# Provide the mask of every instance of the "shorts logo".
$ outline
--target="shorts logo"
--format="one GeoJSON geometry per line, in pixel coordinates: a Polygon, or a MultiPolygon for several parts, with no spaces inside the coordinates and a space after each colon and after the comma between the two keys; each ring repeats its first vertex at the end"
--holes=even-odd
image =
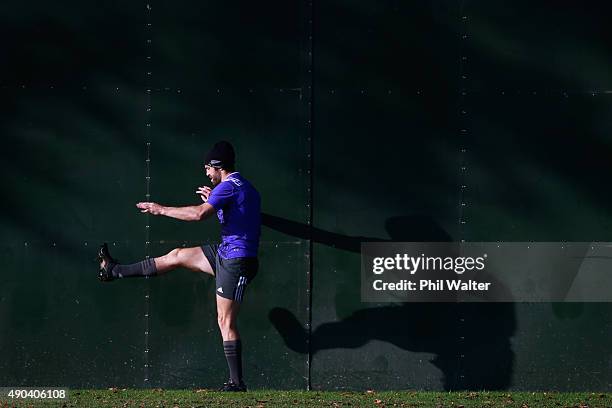
{"type": "Polygon", "coordinates": [[[216,290],[218,291],[216,292],[223,293],[223,291],[222,287],[220,287],[216,290]]]}
{"type": "Polygon", "coordinates": [[[242,301],[243,296],[245,285],[246,287],[247,281],[246,277],[242,276],[239,279],[237,287],[235,293],[234,299],[239,302],[243,302],[242,301]]]}

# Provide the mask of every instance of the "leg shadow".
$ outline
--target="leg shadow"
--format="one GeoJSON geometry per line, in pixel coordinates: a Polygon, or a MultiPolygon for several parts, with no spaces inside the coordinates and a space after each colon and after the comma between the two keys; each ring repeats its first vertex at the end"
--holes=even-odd
{"type": "MultiPolygon", "coordinates": [[[[396,305],[358,309],[345,319],[321,324],[312,331],[310,339],[310,353],[314,355],[321,350],[336,349],[358,349],[374,339],[390,343],[406,351],[431,353],[436,355],[431,362],[442,371],[444,390],[478,390],[485,389],[494,390],[505,389],[510,386],[513,369],[514,355],[509,341],[516,329],[515,309],[513,303],[400,303],[396,305]]],[[[262,214],[262,221],[265,226],[298,238],[307,239],[342,250],[359,253],[363,242],[452,242],[451,236],[428,216],[410,216],[389,218],[385,225],[390,239],[360,236],[346,236],[266,214],[262,214]]],[[[288,348],[298,353],[309,353],[308,333],[293,313],[286,309],[274,308],[269,313],[269,319],[281,336],[288,348]]]]}

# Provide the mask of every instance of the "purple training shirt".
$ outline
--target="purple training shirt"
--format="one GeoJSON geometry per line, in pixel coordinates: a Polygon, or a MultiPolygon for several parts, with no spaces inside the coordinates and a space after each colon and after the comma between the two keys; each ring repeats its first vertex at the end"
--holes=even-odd
{"type": "Polygon", "coordinates": [[[257,257],[260,235],[261,218],[260,213],[260,195],[254,187],[237,172],[233,172],[225,180],[214,187],[207,201],[217,210],[217,215],[222,228],[222,242],[219,246],[218,253],[222,258],[227,259],[243,257],[257,257]]]}

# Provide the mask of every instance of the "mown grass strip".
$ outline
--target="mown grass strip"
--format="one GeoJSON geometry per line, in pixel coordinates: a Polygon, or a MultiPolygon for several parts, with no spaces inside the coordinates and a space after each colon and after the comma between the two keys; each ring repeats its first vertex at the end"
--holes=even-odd
{"type": "Polygon", "coordinates": [[[146,407],[173,408],[245,407],[256,408],[297,407],[402,407],[467,408],[471,407],[504,408],[564,408],[612,408],[612,393],[568,393],[546,392],[440,392],[418,391],[372,391],[360,392],[290,391],[258,390],[245,393],[224,393],[208,390],[170,390],[156,389],[146,390],[118,389],[114,388],[106,390],[71,390],[68,399],[63,401],[47,401],[29,400],[15,401],[1,400],[0,407],[71,407],[96,408],[103,407],[132,408],[146,407]]]}

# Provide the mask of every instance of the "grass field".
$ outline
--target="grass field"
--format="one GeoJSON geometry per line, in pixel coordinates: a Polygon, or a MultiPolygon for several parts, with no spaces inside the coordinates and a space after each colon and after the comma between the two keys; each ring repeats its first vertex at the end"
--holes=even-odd
{"type": "Polygon", "coordinates": [[[0,400],[0,407],[117,407],[121,408],[134,407],[178,407],[182,408],[195,407],[250,407],[254,408],[295,407],[429,407],[439,408],[498,407],[536,408],[543,407],[612,408],[612,393],[502,392],[419,392],[415,391],[381,392],[373,391],[359,392],[285,391],[258,390],[245,393],[223,393],[207,390],[132,390],[110,389],[108,390],[70,390],[68,400],[43,402],[32,400],[12,401],[0,400]]]}

